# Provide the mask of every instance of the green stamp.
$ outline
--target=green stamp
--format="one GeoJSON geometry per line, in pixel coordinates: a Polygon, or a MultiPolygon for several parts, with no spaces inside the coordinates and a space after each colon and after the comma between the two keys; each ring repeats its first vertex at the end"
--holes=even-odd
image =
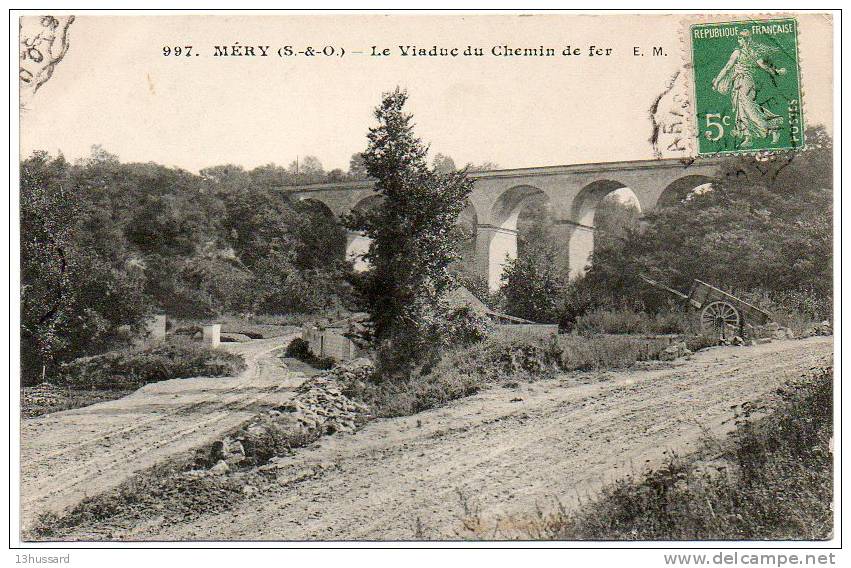
{"type": "Polygon", "coordinates": [[[804,135],[797,40],[797,21],[792,18],[752,20],[691,25],[690,30],[698,155],[800,149],[804,144],[804,135]]]}

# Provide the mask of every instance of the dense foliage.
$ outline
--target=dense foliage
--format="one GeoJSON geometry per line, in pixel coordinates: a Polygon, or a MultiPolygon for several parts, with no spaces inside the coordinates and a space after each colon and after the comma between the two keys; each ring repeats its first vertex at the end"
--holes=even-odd
{"type": "Polygon", "coordinates": [[[704,280],[756,303],[775,313],[794,313],[813,321],[832,317],[832,141],[822,127],[807,132],[808,149],[794,154],[767,156],[745,156],[729,158],[722,163],[710,190],[692,192],[670,205],[649,211],[639,225],[636,210],[624,206],[599,207],[594,221],[598,228],[591,266],[585,276],[571,282],[555,272],[552,239],[538,239],[539,244],[529,246],[521,258],[508,263],[501,292],[506,312],[540,321],[557,321],[571,329],[581,315],[598,308],[670,312],[675,307],[669,294],[650,287],[638,277],[643,273],[678,290],[688,291],[694,278],[704,280]]]}
{"type": "Polygon", "coordinates": [[[350,302],[345,276],[349,269],[344,260],[345,232],[335,219],[313,205],[291,202],[279,188],[287,183],[320,181],[316,159],[303,161],[297,172],[268,164],[248,171],[236,166],[218,166],[202,170],[199,175],[154,164],[124,163],[96,146],[88,159],[73,164],[40,151],[21,162],[22,364],[25,382],[39,381],[43,371],[48,376],[60,362],[108,349],[137,325],[148,311],[161,311],[180,318],[206,318],[228,313],[278,314],[316,312],[350,302]]]}
{"type": "Polygon", "coordinates": [[[582,284],[609,295],[639,298],[654,307],[664,304],[668,298],[651,292],[636,276],[642,272],[677,289],[688,290],[694,277],[736,293],[759,291],[780,295],[795,291],[822,302],[821,317],[829,317],[832,292],[832,142],[822,128],[808,132],[808,149],[800,153],[767,157],[738,157],[727,160],[722,166],[711,190],[692,194],[672,206],[653,211],[646,216],[647,230],[635,232],[620,244],[595,251],[592,266],[582,284]]]}
{"type": "Polygon", "coordinates": [[[403,110],[408,94],[398,89],[384,96],[374,115],[379,124],[368,131],[369,145],[362,157],[369,177],[376,179],[374,190],[383,200],[381,207],[355,213],[346,220],[350,229],[361,232],[372,240],[365,258],[372,267],[363,281],[362,290],[372,317],[372,331],[379,349],[379,367],[384,374],[404,373],[410,370],[411,365],[424,360],[442,341],[448,306],[444,306],[443,297],[455,284],[449,266],[459,257],[455,226],[473,184],[462,171],[457,171],[444,159],[437,164],[442,172],[427,163],[428,148],[414,135],[412,117],[403,110]]]}

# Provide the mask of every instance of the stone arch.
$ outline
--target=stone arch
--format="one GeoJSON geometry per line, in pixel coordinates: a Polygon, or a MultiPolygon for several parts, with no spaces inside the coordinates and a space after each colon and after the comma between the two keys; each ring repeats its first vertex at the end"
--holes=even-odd
{"type": "Polygon", "coordinates": [[[357,201],[352,208],[353,213],[355,211],[365,212],[373,209],[378,206],[383,202],[384,198],[383,196],[376,194],[372,194],[364,197],[357,201]]]}
{"type": "Polygon", "coordinates": [[[310,211],[319,213],[332,219],[336,219],[336,216],[333,211],[327,203],[320,199],[312,197],[303,197],[298,200],[298,204],[310,211]]]}
{"type": "Polygon", "coordinates": [[[605,179],[592,182],[582,188],[575,198],[571,207],[571,221],[574,226],[568,245],[568,256],[569,272],[571,277],[581,276],[586,270],[594,250],[594,234],[596,227],[596,213],[598,208],[604,200],[614,198],[623,203],[633,204],[640,212],[642,207],[637,194],[624,183],[614,180],[605,179]]]}
{"type": "Polygon", "coordinates": [[[505,190],[497,199],[491,207],[490,216],[491,224],[479,224],[477,239],[477,259],[480,273],[487,275],[488,285],[491,290],[495,290],[499,288],[505,264],[510,259],[516,258],[517,252],[518,221],[524,206],[530,199],[538,198],[549,202],[549,195],[539,188],[529,185],[518,185],[505,190]]]}
{"type": "Polygon", "coordinates": [[[336,219],[336,215],[330,204],[320,197],[308,195],[298,196],[294,204],[309,208],[312,210],[317,211],[336,219]]]}
{"type": "Polygon", "coordinates": [[[656,204],[657,208],[669,207],[682,201],[688,197],[693,191],[698,190],[708,189],[716,180],[708,176],[702,175],[688,175],[677,179],[670,183],[662,192],[656,204]]]}

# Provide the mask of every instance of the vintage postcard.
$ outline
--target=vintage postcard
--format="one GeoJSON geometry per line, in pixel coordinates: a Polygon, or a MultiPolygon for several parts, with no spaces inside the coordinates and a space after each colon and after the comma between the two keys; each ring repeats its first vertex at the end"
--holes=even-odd
{"type": "Polygon", "coordinates": [[[837,546],[840,501],[833,468],[840,456],[834,433],[834,212],[835,13],[723,13],[119,12],[13,11],[19,41],[13,170],[19,185],[12,215],[19,261],[12,269],[21,310],[12,352],[14,468],[12,541],[31,548],[51,543],[329,543],[558,542],[615,549],[640,542],[678,544],[733,541],[738,548],[805,541],[816,547],[837,546]]]}

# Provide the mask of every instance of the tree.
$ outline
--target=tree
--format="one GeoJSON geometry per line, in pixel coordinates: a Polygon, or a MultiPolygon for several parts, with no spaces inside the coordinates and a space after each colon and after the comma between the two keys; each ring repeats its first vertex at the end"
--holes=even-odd
{"type": "Polygon", "coordinates": [[[346,180],[346,175],[344,171],[339,168],[335,168],[327,173],[326,178],[327,182],[338,182],[346,180]]]}
{"type": "Polygon", "coordinates": [[[488,161],[478,164],[467,164],[467,170],[471,172],[475,172],[496,170],[500,169],[500,166],[493,162],[488,161]]]}
{"type": "Polygon", "coordinates": [[[534,238],[523,247],[523,254],[508,261],[505,266],[502,274],[500,291],[506,312],[510,315],[542,323],[553,323],[559,320],[559,302],[568,279],[565,271],[559,268],[558,251],[550,238],[534,238]]]}
{"type": "Polygon", "coordinates": [[[594,250],[618,247],[626,239],[640,228],[641,212],[633,203],[624,203],[616,199],[604,198],[597,207],[594,216],[594,250]]]}
{"type": "Polygon", "coordinates": [[[449,173],[454,171],[457,169],[454,160],[449,156],[439,153],[437,153],[433,160],[433,167],[435,171],[442,173],[449,173]]]}
{"type": "Polygon", "coordinates": [[[428,149],[414,133],[411,114],[403,112],[408,93],[397,88],[394,92],[385,94],[374,113],[379,125],[369,129],[367,149],[363,156],[368,176],[376,180],[374,191],[383,198],[382,205],[368,211],[355,213],[346,219],[347,228],[362,232],[373,241],[365,257],[371,267],[363,293],[371,314],[372,331],[379,348],[378,367],[387,375],[404,375],[417,363],[434,354],[434,348],[439,344],[446,313],[440,302],[455,283],[448,267],[458,256],[453,228],[473,185],[464,171],[438,172],[427,166],[428,149]]]}
{"type": "Polygon", "coordinates": [[[352,155],[350,159],[348,174],[349,178],[353,180],[362,180],[367,178],[368,176],[364,163],[363,154],[359,152],[352,155]]]}
{"type": "Polygon", "coordinates": [[[647,228],[643,231],[633,231],[616,245],[595,250],[592,266],[583,282],[600,297],[618,302],[620,298],[641,298],[647,307],[663,305],[667,298],[651,290],[637,278],[642,272],[675,288],[687,290],[695,277],[735,293],[761,292],[778,295],[800,293],[822,306],[817,312],[828,318],[832,293],[832,143],[822,127],[807,131],[808,149],[785,155],[731,157],[722,164],[710,190],[691,194],[675,205],[650,212],[646,217],[647,228]]]}
{"type": "Polygon", "coordinates": [[[117,243],[102,242],[115,236],[113,231],[92,231],[104,218],[101,211],[80,192],[71,168],[62,157],[51,159],[46,153],[37,152],[21,164],[20,210],[21,214],[21,341],[22,375],[25,382],[37,381],[43,369],[49,373],[62,361],[102,348],[115,338],[121,325],[137,326],[144,315],[147,303],[142,292],[142,274],[117,243]]]}
{"type": "Polygon", "coordinates": [[[291,162],[287,170],[295,185],[301,185],[315,183],[320,183],[326,181],[326,175],[323,167],[320,161],[317,157],[308,155],[301,159],[295,160],[291,162]]]}

